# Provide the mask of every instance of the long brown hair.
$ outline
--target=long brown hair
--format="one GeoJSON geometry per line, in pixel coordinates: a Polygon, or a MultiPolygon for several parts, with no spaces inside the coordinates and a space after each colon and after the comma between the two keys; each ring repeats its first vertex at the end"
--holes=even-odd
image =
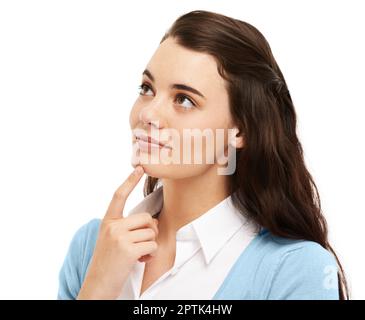
{"type": "MultiPolygon", "coordinates": [[[[219,74],[226,80],[231,113],[237,127],[244,138],[245,147],[236,151],[236,172],[229,177],[233,203],[240,212],[248,212],[251,218],[274,235],[288,238],[315,241],[334,254],[338,264],[339,295],[341,300],[349,299],[348,287],[342,266],[337,256],[329,243],[327,225],[325,218],[322,213],[318,190],[311,175],[305,166],[302,147],[296,133],[296,112],[284,76],[275,60],[268,42],[258,30],[248,23],[216,13],[200,10],[196,10],[180,16],[162,38],[161,43],[169,37],[173,37],[183,47],[212,55],[216,60],[219,74]]],[[[154,191],[159,179],[148,176],[145,182],[144,191],[145,196],[154,191]]]]}

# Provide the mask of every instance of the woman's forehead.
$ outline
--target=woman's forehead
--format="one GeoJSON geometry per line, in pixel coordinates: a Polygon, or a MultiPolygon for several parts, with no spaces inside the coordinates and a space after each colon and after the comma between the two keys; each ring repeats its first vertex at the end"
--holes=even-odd
{"type": "Polygon", "coordinates": [[[213,56],[206,53],[199,52],[188,49],[178,44],[175,40],[169,38],[160,44],[147,65],[146,69],[150,71],[156,80],[156,82],[185,83],[191,86],[195,86],[199,88],[203,91],[216,86],[224,86],[224,81],[219,74],[217,68],[217,64],[213,56]]]}

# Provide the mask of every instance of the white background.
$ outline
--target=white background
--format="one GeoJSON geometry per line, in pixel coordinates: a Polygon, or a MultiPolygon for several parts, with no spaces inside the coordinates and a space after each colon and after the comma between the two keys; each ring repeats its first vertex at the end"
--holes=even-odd
{"type": "MultiPolygon", "coordinates": [[[[304,148],[306,161],[320,191],[323,211],[328,221],[331,241],[340,258],[347,273],[354,299],[365,299],[364,221],[364,162],[365,113],[364,96],[365,53],[364,44],[364,4],[360,1],[137,1],[13,1],[0,1],[0,293],[1,299],[56,299],[58,284],[58,274],[72,236],[79,227],[93,218],[103,216],[114,191],[131,171],[130,157],[132,149],[130,143],[129,112],[137,96],[141,75],[164,33],[178,16],[191,10],[202,9],[218,12],[249,22],[259,29],[268,40],[289,87],[298,115],[298,133],[304,148]]],[[[142,180],[127,202],[126,211],[143,198],[142,180]]]]}

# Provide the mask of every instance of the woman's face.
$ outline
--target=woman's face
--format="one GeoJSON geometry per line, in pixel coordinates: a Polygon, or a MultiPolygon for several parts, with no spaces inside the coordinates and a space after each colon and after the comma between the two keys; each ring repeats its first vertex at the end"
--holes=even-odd
{"type": "Polygon", "coordinates": [[[181,46],[171,37],[161,43],[149,62],[142,76],[140,94],[132,108],[129,119],[132,132],[133,153],[132,160],[132,165],[142,164],[146,173],[152,177],[178,179],[200,175],[208,170],[218,166],[218,159],[227,152],[227,129],[232,128],[232,121],[229,109],[228,94],[225,87],[225,80],[218,74],[216,62],[212,56],[187,49],[181,46]],[[162,143],[167,142],[168,147],[152,147],[137,139],[141,133],[156,139],[162,143]]]}

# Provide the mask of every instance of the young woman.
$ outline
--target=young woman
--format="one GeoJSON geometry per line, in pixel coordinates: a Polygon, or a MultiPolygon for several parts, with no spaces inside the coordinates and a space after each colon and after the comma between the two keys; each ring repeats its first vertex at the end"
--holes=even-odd
{"type": "Polygon", "coordinates": [[[58,299],[348,299],[347,285],[341,265],[328,241],[326,221],[321,212],[320,201],[316,186],[304,163],[302,148],[296,133],[296,116],[293,103],[283,76],[263,35],[251,24],[216,13],[204,11],[193,11],[178,18],[162,39],[159,46],[143,72],[140,94],[131,111],[130,123],[133,134],[133,161],[134,171],[115,193],[103,219],[93,219],[81,227],[74,235],[59,275],[58,299]],[[123,218],[123,210],[126,199],[145,172],[147,176],[145,183],[145,199],[123,218]],[[214,133],[212,139],[207,138],[200,144],[187,139],[185,133],[188,128],[200,133],[209,130],[214,133]],[[182,161],[193,154],[199,161],[182,161]],[[225,172],[220,171],[222,163],[227,165],[225,172]],[[212,147],[216,150],[214,154],[206,152],[212,147]],[[220,130],[224,133],[220,138],[216,132],[220,130]]]}

